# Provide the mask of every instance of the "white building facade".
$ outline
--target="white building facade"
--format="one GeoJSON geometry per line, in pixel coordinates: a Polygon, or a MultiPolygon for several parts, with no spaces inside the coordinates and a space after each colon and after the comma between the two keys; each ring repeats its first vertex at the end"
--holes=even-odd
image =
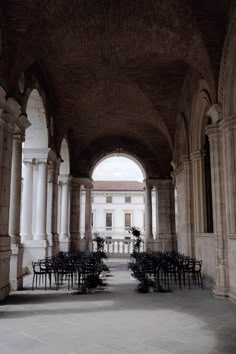
{"type": "MultiPolygon", "coordinates": [[[[93,181],[92,198],[92,204],[91,225],[92,233],[99,233],[102,237],[110,239],[124,239],[130,237],[129,231],[131,225],[140,229],[142,235],[144,236],[145,232],[145,186],[143,182],[129,181],[93,181]]],[[[82,189],[81,194],[81,237],[85,232],[85,190],[82,189]]],[[[155,193],[152,191],[152,220],[154,237],[156,237],[156,202],[155,193]]]]}

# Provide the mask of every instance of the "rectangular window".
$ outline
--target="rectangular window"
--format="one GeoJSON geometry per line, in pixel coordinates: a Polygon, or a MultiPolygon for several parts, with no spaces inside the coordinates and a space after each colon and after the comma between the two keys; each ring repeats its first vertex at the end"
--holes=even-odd
{"type": "Polygon", "coordinates": [[[129,229],[131,226],[131,213],[125,213],[125,229],[129,229]]]}
{"type": "Polygon", "coordinates": [[[130,196],[126,196],[125,199],[125,203],[131,203],[131,197],[130,196]]]}
{"type": "Polygon", "coordinates": [[[107,196],[106,199],[106,203],[112,203],[112,196],[107,196]]]}
{"type": "Polygon", "coordinates": [[[112,228],[112,213],[106,213],[106,230],[111,230],[112,228]]]}

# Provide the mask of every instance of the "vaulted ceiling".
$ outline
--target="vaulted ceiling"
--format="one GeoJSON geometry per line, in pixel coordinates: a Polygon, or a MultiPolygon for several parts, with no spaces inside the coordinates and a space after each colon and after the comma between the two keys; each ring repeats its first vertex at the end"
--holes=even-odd
{"type": "Polygon", "coordinates": [[[18,91],[18,81],[23,72],[30,74],[30,69],[43,84],[48,101],[48,109],[54,118],[55,134],[55,145],[58,149],[63,137],[67,134],[71,153],[71,168],[74,175],[86,175],[95,160],[109,152],[122,151],[131,153],[144,162],[149,174],[153,176],[166,176],[170,173],[176,126],[176,118],[181,106],[182,90],[185,80],[195,73],[194,77],[205,78],[212,92],[212,98],[216,95],[220,61],[230,9],[230,1],[200,0],[145,0],[69,0],[3,0],[2,9],[3,35],[3,58],[0,68],[0,74],[9,90],[21,99],[24,93],[18,91]]]}

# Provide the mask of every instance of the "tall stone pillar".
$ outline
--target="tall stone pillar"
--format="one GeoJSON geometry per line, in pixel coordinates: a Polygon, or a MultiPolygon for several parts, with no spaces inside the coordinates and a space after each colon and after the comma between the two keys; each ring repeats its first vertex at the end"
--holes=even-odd
{"type": "Polygon", "coordinates": [[[224,119],[221,124],[222,135],[223,161],[224,183],[225,211],[226,221],[227,247],[228,245],[228,262],[229,284],[229,296],[236,300],[236,288],[235,265],[236,243],[236,212],[235,214],[236,206],[236,156],[235,152],[236,142],[236,116],[231,116],[224,119]]]}
{"type": "Polygon", "coordinates": [[[13,138],[12,165],[11,176],[10,199],[9,224],[9,234],[11,238],[11,249],[12,251],[10,267],[10,278],[11,290],[16,290],[22,288],[23,284],[22,266],[23,264],[23,245],[21,244],[20,231],[20,224],[21,202],[21,195],[22,155],[22,144],[24,137],[21,133],[14,133],[13,138]]]}
{"type": "Polygon", "coordinates": [[[225,206],[226,208],[224,197],[224,184],[228,182],[224,180],[223,167],[223,156],[222,147],[223,143],[219,123],[214,123],[206,127],[206,133],[209,137],[210,147],[212,187],[213,215],[215,246],[216,272],[214,294],[224,296],[228,295],[229,287],[228,260],[228,251],[225,221],[225,206]]]}
{"type": "Polygon", "coordinates": [[[10,276],[10,257],[11,255],[10,238],[8,234],[9,226],[9,218],[10,196],[11,167],[12,153],[13,134],[15,117],[11,114],[3,112],[0,116],[0,135],[3,139],[3,144],[2,146],[3,150],[1,155],[0,168],[1,181],[0,188],[0,300],[4,299],[9,293],[10,289],[9,274],[10,276]]]}
{"type": "Polygon", "coordinates": [[[81,186],[80,182],[77,178],[73,177],[72,179],[71,190],[71,198],[70,219],[70,226],[71,246],[72,250],[76,250],[76,251],[80,249],[80,198],[81,186]]]}
{"type": "Polygon", "coordinates": [[[148,251],[152,251],[153,249],[153,244],[154,242],[152,228],[152,186],[149,180],[146,180],[145,183],[145,240],[146,250],[148,251]]]}
{"type": "Polygon", "coordinates": [[[176,244],[175,221],[174,196],[174,187],[171,179],[160,179],[155,182],[156,191],[157,195],[157,225],[158,235],[157,237],[160,251],[171,251],[176,249],[176,244]]]}
{"type": "Polygon", "coordinates": [[[49,162],[48,169],[48,176],[47,199],[47,224],[46,226],[47,238],[49,245],[49,249],[48,253],[51,255],[57,254],[58,250],[57,224],[57,200],[58,182],[57,184],[58,176],[58,172],[56,154],[53,154],[53,161],[52,156],[49,162]]]}
{"type": "Polygon", "coordinates": [[[37,194],[36,215],[36,233],[34,236],[34,240],[46,240],[47,238],[46,231],[47,209],[47,159],[40,159],[38,162],[38,177],[37,194]]]}
{"type": "Polygon", "coordinates": [[[92,208],[92,204],[91,191],[93,186],[92,183],[86,183],[85,186],[85,193],[86,191],[85,200],[85,239],[86,249],[90,251],[92,251],[92,235],[91,226],[92,208]]]}
{"type": "Polygon", "coordinates": [[[60,249],[62,251],[68,251],[69,249],[69,196],[70,180],[70,176],[66,175],[60,175],[59,178],[61,186],[61,205],[60,226],[60,231],[59,235],[60,249]]]}
{"type": "Polygon", "coordinates": [[[195,234],[201,234],[207,232],[206,211],[206,206],[205,175],[205,151],[196,151],[191,154],[192,165],[193,183],[193,199],[194,221],[194,228],[195,234]]]}
{"type": "Polygon", "coordinates": [[[33,184],[33,167],[32,160],[24,160],[24,169],[25,167],[24,180],[22,198],[22,205],[21,226],[21,239],[23,242],[32,239],[32,206],[33,184]]]}

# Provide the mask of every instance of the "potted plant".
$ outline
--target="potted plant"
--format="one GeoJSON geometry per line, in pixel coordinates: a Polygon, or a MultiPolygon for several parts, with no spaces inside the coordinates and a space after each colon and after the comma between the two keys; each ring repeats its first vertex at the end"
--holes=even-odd
{"type": "Polygon", "coordinates": [[[134,249],[133,251],[134,253],[137,252],[139,253],[141,248],[141,245],[143,241],[141,237],[141,232],[137,227],[133,226],[132,228],[131,226],[128,232],[133,235],[135,239],[134,244],[134,249]]]}

